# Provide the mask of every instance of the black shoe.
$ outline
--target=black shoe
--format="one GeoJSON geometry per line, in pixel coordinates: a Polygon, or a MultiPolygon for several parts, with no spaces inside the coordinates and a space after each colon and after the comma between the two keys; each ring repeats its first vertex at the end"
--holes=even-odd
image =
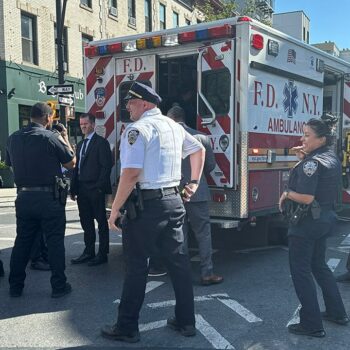
{"type": "Polygon", "coordinates": [[[345,325],[350,321],[347,315],[339,317],[335,317],[331,316],[325,311],[323,312],[321,312],[322,318],[325,320],[341,325],[345,325]]]}
{"type": "Polygon", "coordinates": [[[71,283],[66,282],[65,287],[61,289],[53,290],[51,296],[53,298],[59,298],[64,296],[72,292],[72,288],[70,284],[71,283]]]}
{"type": "Polygon", "coordinates": [[[50,266],[47,262],[38,260],[39,261],[32,262],[30,266],[31,269],[35,270],[46,271],[51,271],[50,266]]]}
{"type": "Polygon", "coordinates": [[[167,275],[167,271],[166,271],[163,269],[156,269],[151,267],[149,270],[148,275],[150,277],[159,277],[167,275]]]}
{"type": "Polygon", "coordinates": [[[76,258],[71,259],[71,263],[74,264],[81,264],[89,261],[95,258],[95,254],[91,255],[84,252],[82,255],[76,258]]]}
{"type": "Polygon", "coordinates": [[[336,277],[336,280],[337,282],[350,283],[350,273],[349,271],[336,277]]]}
{"type": "Polygon", "coordinates": [[[93,258],[93,259],[89,261],[87,265],[90,266],[95,266],[107,263],[108,261],[108,257],[107,255],[101,256],[102,255],[97,255],[97,256],[93,258]]]}
{"type": "Polygon", "coordinates": [[[22,295],[22,291],[24,290],[20,289],[10,289],[10,293],[9,291],[10,297],[11,297],[15,298],[23,296],[22,295]]]}
{"type": "Polygon", "coordinates": [[[0,259],[0,277],[3,277],[5,274],[2,261],[0,259]]]}
{"type": "Polygon", "coordinates": [[[118,329],[116,325],[105,325],[105,326],[101,328],[101,335],[106,338],[111,339],[118,341],[122,341],[130,343],[135,343],[139,341],[140,340],[140,336],[139,331],[137,331],[123,332],[118,329]]]}
{"type": "Polygon", "coordinates": [[[303,335],[308,336],[322,338],[320,337],[325,337],[325,332],[323,329],[319,330],[308,330],[302,327],[299,322],[299,324],[292,324],[288,326],[288,328],[289,332],[298,335],[303,335]]]}
{"type": "Polygon", "coordinates": [[[172,317],[167,319],[167,326],[172,329],[177,331],[181,333],[180,334],[186,337],[195,336],[196,334],[196,329],[194,325],[187,325],[183,326],[179,325],[175,317],[172,317]]]}

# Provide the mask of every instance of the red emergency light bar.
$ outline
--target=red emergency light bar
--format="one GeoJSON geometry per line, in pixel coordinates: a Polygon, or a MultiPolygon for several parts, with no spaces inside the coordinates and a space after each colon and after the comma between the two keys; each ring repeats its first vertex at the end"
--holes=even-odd
{"type": "Polygon", "coordinates": [[[98,52],[98,48],[94,46],[88,46],[84,48],[85,56],[89,57],[90,58],[96,56],[98,52]]]}
{"type": "Polygon", "coordinates": [[[252,20],[250,17],[246,16],[241,16],[243,17],[239,17],[237,21],[238,22],[251,22],[252,20]]]}

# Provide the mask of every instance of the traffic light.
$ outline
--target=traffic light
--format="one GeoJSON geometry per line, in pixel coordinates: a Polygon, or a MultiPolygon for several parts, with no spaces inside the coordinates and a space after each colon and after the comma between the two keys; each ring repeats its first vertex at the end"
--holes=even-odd
{"type": "Polygon", "coordinates": [[[50,107],[52,109],[53,115],[52,113],[53,119],[54,120],[59,120],[59,116],[57,112],[56,113],[56,109],[57,101],[55,100],[51,100],[47,101],[47,103],[50,107]]]}

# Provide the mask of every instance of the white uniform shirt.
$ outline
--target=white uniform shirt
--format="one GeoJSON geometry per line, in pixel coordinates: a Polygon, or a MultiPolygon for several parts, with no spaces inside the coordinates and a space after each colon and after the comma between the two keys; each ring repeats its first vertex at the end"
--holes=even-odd
{"type": "Polygon", "coordinates": [[[121,166],[121,172],[126,168],[135,168],[142,169],[139,179],[141,189],[156,189],[160,188],[178,186],[181,179],[181,160],[204,147],[193,136],[186,132],[182,126],[162,114],[158,108],[154,108],[145,112],[138,121],[128,125],[121,136],[120,152],[121,166]]]}

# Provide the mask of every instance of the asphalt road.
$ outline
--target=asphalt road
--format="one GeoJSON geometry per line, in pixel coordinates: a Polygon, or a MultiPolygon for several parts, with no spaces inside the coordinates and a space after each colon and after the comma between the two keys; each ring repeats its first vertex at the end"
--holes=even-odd
{"type": "MultiPolygon", "coordinates": [[[[67,209],[66,255],[68,281],[73,285],[73,292],[61,299],[52,299],[48,272],[34,271],[28,268],[25,288],[22,298],[9,298],[8,285],[9,260],[15,237],[14,191],[0,189],[0,257],[4,261],[6,276],[0,279],[0,348],[50,348],[55,349],[84,348],[179,349],[222,349],[277,350],[298,349],[304,350],[349,349],[350,326],[338,326],[325,321],[326,338],[321,339],[291,335],[286,327],[293,317],[299,303],[293,288],[288,265],[288,249],[284,246],[273,246],[254,248],[241,245],[237,236],[227,232],[216,232],[214,236],[214,271],[226,277],[223,284],[205,287],[199,285],[199,263],[196,249],[191,249],[197,325],[197,336],[187,339],[165,327],[166,319],[173,314],[174,296],[169,277],[149,278],[144,305],[140,315],[141,343],[128,344],[107,340],[100,336],[100,326],[115,321],[118,303],[121,294],[124,269],[121,235],[111,234],[111,244],[108,264],[95,267],[84,265],[71,265],[69,261],[80,254],[84,248],[82,231],[75,202],[68,202],[67,209]]],[[[327,261],[337,274],[343,272],[350,245],[350,224],[339,223],[336,236],[330,237],[327,261]]],[[[350,284],[339,284],[346,308],[350,315],[350,284]]]]}

